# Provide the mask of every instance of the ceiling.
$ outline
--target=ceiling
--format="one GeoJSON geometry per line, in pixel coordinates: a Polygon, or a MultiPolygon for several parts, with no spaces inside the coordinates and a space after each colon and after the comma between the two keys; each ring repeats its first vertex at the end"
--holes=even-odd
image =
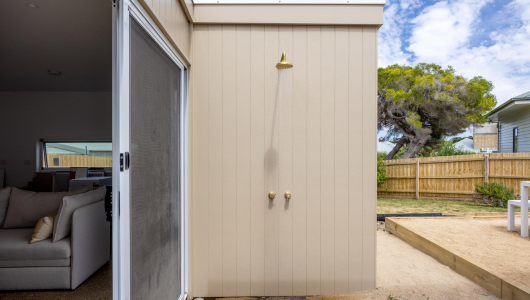
{"type": "Polygon", "coordinates": [[[110,0],[0,0],[0,91],[111,91],[112,83],[112,9],[110,0]],[[61,76],[54,76],[47,72],[51,69],[62,72],[61,76]],[[37,4],[38,8],[30,8],[27,3],[37,4]]]}

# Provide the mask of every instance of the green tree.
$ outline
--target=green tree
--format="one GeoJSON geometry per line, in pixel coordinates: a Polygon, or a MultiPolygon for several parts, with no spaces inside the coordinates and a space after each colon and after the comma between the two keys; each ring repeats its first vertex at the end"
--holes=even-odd
{"type": "Polygon", "coordinates": [[[493,86],[491,82],[481,77],[474,77],[468,80],[461,76],[455,74],[455,70],[451,66],[445,69],[435,64],[426,64],[422,63],[415,67],[395,65],[378,69],[378,130],[387,129],[385,140],[397,139],[397,143],[385,159],[392,159],[404,145],[408,145],[407,151],[400,158],[414,158],[424,146],[436,148],[442,143],[445,136],[453,136],[464,132],[471,124],[487,122],[485,114],[496,106],[496,98],[491,92],[493,86]]]}

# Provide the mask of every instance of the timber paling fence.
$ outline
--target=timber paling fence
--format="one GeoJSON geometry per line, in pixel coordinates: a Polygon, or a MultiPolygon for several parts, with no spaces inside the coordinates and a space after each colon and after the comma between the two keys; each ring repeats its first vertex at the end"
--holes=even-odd
{"type": "Polygon", "coordinates": [[[387,172],[389,177],[383,186],[378,189],[378,197],[408,198],[472,200],[481,197],[474,190],[477,183],[481,184],[485,182],[497,182],[514,189],[516,194],[520,194],[520,181],[530,180],[530,153],[492,153],[488,154],[480,154],[407,159],[389,160],[385,161],[387,172]]]}
{"type": "Polygon", "coordinates": [[[112,157],[98,156],[74,155],[69,155],[47,154],[48,162],[48,166],[52,168],[55,167],[112,167],[112,157]],[[54,164],[55,161],[58,164],[54,164]],[[56,159],[54,162],[54,158],[56,159]]]}

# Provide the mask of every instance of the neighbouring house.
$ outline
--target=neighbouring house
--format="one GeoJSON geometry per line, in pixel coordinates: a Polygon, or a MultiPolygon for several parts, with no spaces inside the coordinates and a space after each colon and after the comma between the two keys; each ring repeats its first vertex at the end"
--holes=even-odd
{"type": "Polygon", "coordinates": [[[458,149],[466,151],[474,152],[479,153],[480,151],[480,149],[476,149],[474,146],[474,140],[473,140],[469,138],[465,138],[454,144],[454,146],[458,149]]]}
{"type": "Polygon", "coordinates": [[[489,121],[498,123],[498,152],[503,153],[530,152],[530,91],[510,99],[498,107],[488,114],[489,121]]]}
{"type": "Polygon", "coordinates": [[[497,123],[489,122],[484,124],[477,124],[473,126],[473,133],[472,148],[479,150],[481,152],[497,152],[498,148],[498,128],[497,123]]]}

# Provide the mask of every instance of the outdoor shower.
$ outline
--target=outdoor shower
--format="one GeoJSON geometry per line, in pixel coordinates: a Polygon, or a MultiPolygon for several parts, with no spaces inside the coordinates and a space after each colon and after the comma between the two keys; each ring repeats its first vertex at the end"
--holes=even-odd
{"type": "Polygon", "coordinates": [[[289,69],[293,67],[293,64],[289,62],[286,61],[286,54],[284,51],[282,54],[281,60],[280,62],[276,64],[276,68],[279,69],[289,69]]]}
{"type": "MultiPolygon", "coordinates": [[[[286,124],[292,124],[292,113],[288,113],[281,117],[283,111],[292,111],[292,71],[288,69],[293,68],[293,64],[286,60],[286,53],[283,51],[280,62],[275,65],[278,71],[277,93],[273,121],[273,132],[275,132],[275,124],[278,124],[277,134],[282,135],[281,125],[286,124]],[[283,118],[287,118],[288,119],[280,120],[283,118]]],[[[270,147],[265,156],[265,164],[268,168],[269,173],[275,172],[279,166],[279,156],[277,150],[273,147],[274,133],[271,137],[270,147]]],[[[268,197],[271,201],[275,198],[276,194],[273,190],[268,193],[268,197]]],[[[291,200],[291,192],[286,191],[284,195],[286,200],[291,200]]],[[[268,204],[272,206],[272,202],[268,204]]]]}

